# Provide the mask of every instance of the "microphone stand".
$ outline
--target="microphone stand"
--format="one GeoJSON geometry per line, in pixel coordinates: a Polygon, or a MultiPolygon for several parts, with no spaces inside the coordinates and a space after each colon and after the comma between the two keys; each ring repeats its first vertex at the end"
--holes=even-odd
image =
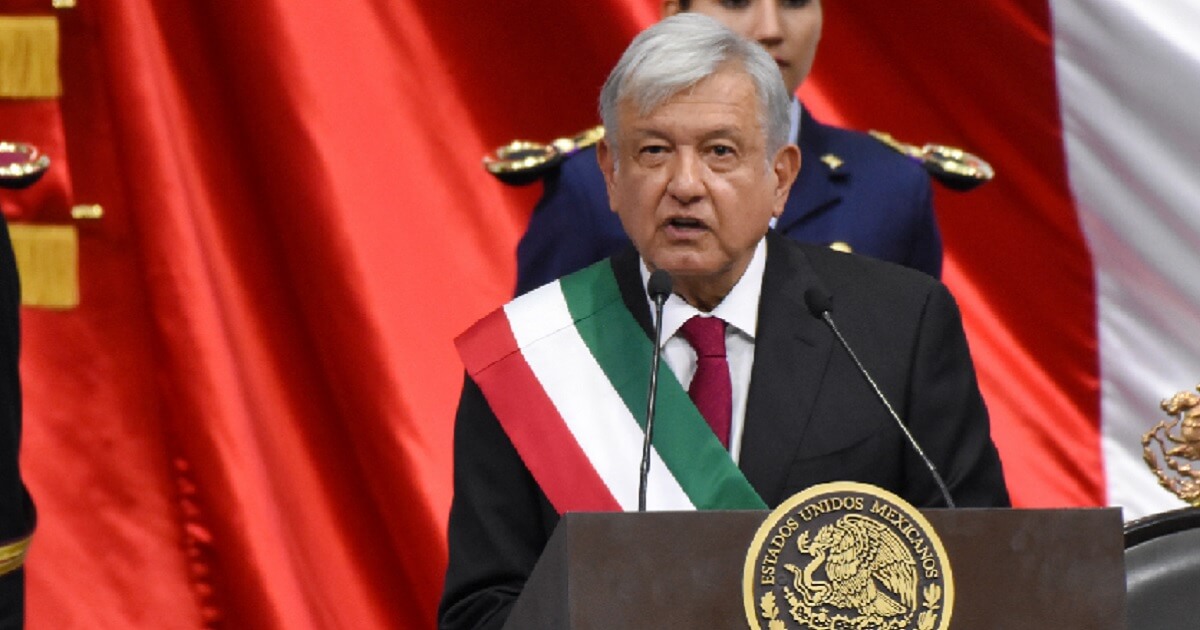
{"type": "Polygon", "coordinates": [[[831,316],[831,297],[819,289],[810,289],[804,294],[806,304],[813,316],[825,322],[871,388],[879,401],[885,406],[890,415],[920,459],[928,469],[937,485],[947,507],[956,508],[955,504],[943,479],[933,462],[926,454],[907,426],[902,420],[840,332],[831,316]]]}
{"type": "Polygon", "coordinates": [[[668,273],[660,269],[653,272],[647,284],[647,290],[655,305],[654,334],[654,349],[652,357],[642,455],[639,479],[638,512],[646,512],[646,496],[650,463],[650,455],[656,404],[657,380],[661,356],[663,310],[666,301],[670,295],[672,280],[668,273]]]}

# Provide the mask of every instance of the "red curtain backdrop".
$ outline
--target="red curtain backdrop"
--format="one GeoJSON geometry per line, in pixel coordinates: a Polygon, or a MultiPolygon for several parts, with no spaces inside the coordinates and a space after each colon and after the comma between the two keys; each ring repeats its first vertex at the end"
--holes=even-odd
{"type": "MultiPolygon", "coordinates": [[[[509,296],[514,278],[513,250],[539,188],[506,189],[480,169],[480,156],[516,136],[545,141],[595,124],[599,84],[633,34],[657,17],[656,1],[623,0],[444,3],[417,0],[257,1],[80,0],[77,8],[54,12],[62,26],[62,118],[73,203],[101,203],[105,217],[80,225],[82,306],[70,311],[24,310],[25,473],[42,517],[28,563],[30,628],[432,628],[445,560],[445,524],[451,491],[450,437],[461,372],[450,342],[457,333],[509,296]]],[[[992,160],[998,180],[964,196],[939,190],[937,202],[948,253],[947,281],[962,303],[1014,497],[1022,505],[1090,505],[1105,500],[1098,453],[1071,446],[1094,439],[1097,404],[1090,266],[1065,186],[1047,11],[1044,0],[870,4],[827,1],[825,39],[804,98],[821,118],[912,140],[969,146],[992,160]],[[1048,326],[1032,315],[1051,292],[1062,313],[1048,326]],[[1028,249],[1027,240],[1057,242],[1055,250],[1028,249]]]]}
{"type": "Polygon", "coordinates": [[[1051,9],[1046,0],[989,0],[957,3],[917,2],[873,6],[871,11],[847,2],[827,1],[825,36],[811,80],[800,93],[811,89],[849,126],[862,129],[881,128],[917,144],[932,142],[967,147],[985,156],[998,173],[994,181],[966,195],[937,187],[935,202],[946,250],[945,280],[963,308],[965,323],[1014,502],[1029,507],[1102,504],[1105,500],[1104,468],[1100,454],[1100,408],[1093,269],[1068,184],[1056,86],[1051,9]]]}

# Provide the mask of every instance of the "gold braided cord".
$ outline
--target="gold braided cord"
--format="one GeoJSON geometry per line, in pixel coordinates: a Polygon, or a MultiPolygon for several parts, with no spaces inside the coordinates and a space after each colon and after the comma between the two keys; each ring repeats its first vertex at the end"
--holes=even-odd
{"type": "Polygon", "coordinates": [[[0,576],[5,575],[19,568],[24,564],[28,549],[32,540],[32,534],[15,542],[0,546],[0,576]]]}

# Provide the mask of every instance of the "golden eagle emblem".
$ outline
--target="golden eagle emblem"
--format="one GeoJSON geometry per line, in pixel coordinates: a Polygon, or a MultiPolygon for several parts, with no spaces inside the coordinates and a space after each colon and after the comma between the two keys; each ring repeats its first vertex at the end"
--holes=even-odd
{"type": "Polygon", "coordinates": [[[917,570],[913,554],[903,544],[898,536],[882,524],[857,514],[849,514],[840,518],[835,524],[822,527],[810,544],[807,531],[801,534],[797,546],[800,552],[813,558],[802,570],[790,563],[784,565],[794,576],[794,586],[810,607],[825,605],[855,610],[861,615],[890,618],[911,613],[917,603],[917,570]],[[819,581],[813,575],[820,569],[824,570],[827,580],[819,581]]]}
{"type": "Polygon", "coordinates": [[[1160,403],[1161,409],[1173,419],[1166,421],[1161,421],[1142,437],[1143,455],[1144,460],[1154,473],[1161,486],[1193,506],[1200,507],[1200,470],[1195,469],[1192,462],[1200,461],[1200,396],[1190,391],[1182,391],[1160,403]],[[1159,454],[1163,457],[1160,463],[1159,454]]]}
{"type": "Polygon", "coordinates": [[[754,630],[786,630],[791,627],[813,630],[943,630],[948,627],[953,605],[953,585],[949,563],[937,535],[919,512],[893,494],[865,484],[842,482],[818,485],[793,497],[771,513],[758,531],[747,556],[744,578],[746,616],[754,630]]]}

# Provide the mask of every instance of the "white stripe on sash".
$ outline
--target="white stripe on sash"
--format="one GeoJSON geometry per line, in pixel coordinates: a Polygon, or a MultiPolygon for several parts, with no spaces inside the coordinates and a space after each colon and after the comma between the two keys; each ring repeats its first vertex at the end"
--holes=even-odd
{"type": "MultiPolygon", "coordinates": [[[[597,472],[625,511],[636,511],[643,432],[576,329],[559,284],[555,282],[540,288],[505,306],[505,312],[517,344],[527,363],[597,472]]],[[[651,451],[651,472],[647,489],[648,510],[691,510],[695,508],[677,481],[666,467],[656,450],[651,451]]],[[[649,357],[637,357],[633,359],[650,361],[649,357]]]]}

